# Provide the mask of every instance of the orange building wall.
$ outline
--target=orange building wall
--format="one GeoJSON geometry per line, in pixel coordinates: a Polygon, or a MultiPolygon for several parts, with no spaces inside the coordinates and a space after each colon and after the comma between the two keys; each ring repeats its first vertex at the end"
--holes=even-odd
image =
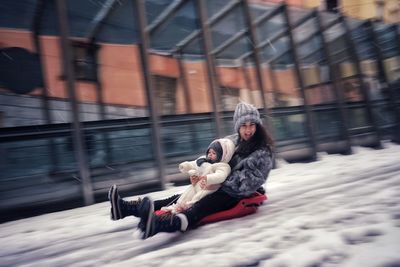
{"type": "Polygon", "coordinates": [[[178,78],[180,75],[178,65],[176,59],[168,57],[165,57],[157,55],[151,55],[149,56],[150,60],[150,66],[152,74],[160,75],[169,77],[178,78]]]}
{"type": "MultiPolygon", "coordinates": [[[[141,68],[134,59],[138,57],[136,48],[131,46],[101,45],[99,53],[99,75],[103,90],[102,94],[104,103],[134,106],[144,106],[143,84],[141,78],[138,74],[141,68]]],[[[64,80],[60,79],[62,76],[60,48],[58,37],[42,37],[43,53],[42,57],[45,67],[49,96],[59,98],[67,98],[68,96],[65,86],[64,80]]],[[[76,81],[75,85],[76,91],[79,101],[93,103],[97,101],[96,85],[92,82],[80,81],[76,81]]]]}
{"type": "Polygon", "coordinates": [[[104,92],[104,102],[110,104],[117,104],[142,107],[146,105],[146,97],[144,87],[144,82],[141,73],[140,56],[139,50],[136,46],[100,44],[101,46],[99,53],[99,75],[104,92]]]}
{"type": "Polygon", "coordinates": [[[62,75],[61,66],[61,58],[58,38],[52,37],[41,37],[42,53],[41,57],[44,65],[47,89],[49,97],[60,98],[67,98],[68,96],[67,92],[64,87],[64,82],[60,79],[62,75]]]}
{"type": "Polygon", "coordinates": [[[196,113],[197,112],[204,112],[212,110],[211,103],[211,94],[208,88],[208,83],[206,66],[203,61],[189,62],[186,61],[184,67],[186,74],[189,90],[189,95],[190,101],[192,108],[192,112],[196,113]]]}
{"type": "MultiPolygon", "coordinates": [[[[133,45],[120,45],[99,43],[100,47],[98,52],[99,78],[102,85],[104,103],[109,104],[134,107],[143,107],[147,105],[146,97],[142,75],[139,48],[133,45]]],[[[51,36],[41,36],[42,50],[42,60],[44,65],[46,81],[49,97],[56,98],[69,98],[62,79],[61,60],[59,38],[51,36]]],[[[191,112],[207,112],[212,110],[211,92],[208,87],[207,71],[204,61],[184,61],[184,68],[189,89],[189,100],[192,108],[191,112]]],[[[177,78],[177,101],[176,110],[178,114],[187,112],[188,103],[186,103],[181,77],[176,59],[153,54],[149,56],[151,72],[158,75],[177,78]]],[[[247,66],[246,71],[250,79],[250,84],[246,84],[243,69],[239,67],[221,67],[217,69],[218,81],[221,86],[242,89],[248,89],[252,91],[258,91],[254,67],[247,66]]],[[[22,47],[33,51],[30,31],[1,30],[0,34],[3,47],[13,46],[22,47]]],[[[292,69],[274,71],[278,82],[278,88],[281,93],[291,95],[295,94],[296,83],[292,69]]],[[[97,99],[96,86],[93,82],[76,81],[75,85],[78,98],[81,102],[96,103],[97,99]]],[[[272,91],[272,87],[268,69],[264,67],[263,71],[263,78],[267,93],[272,91]]],[[[41,94],[41,87],[31,93],[37,95],[41,94]]]]}
{"type": "Polygon", "coordinates": [[[33,53],[34,49],[30,32],[26,31],[19,31],[8,29],[1,29],[0,32],[0,46],[1,48],[8,47],[21,47],[29,50],[33,53]]]}
{"type": "Polygon", "coordinates": [[[243,71],[239,68],[220,67],[218,70],[219,83],[223,86],[225,87],[236,88],[245,88],[246,86],[243,71]]]}

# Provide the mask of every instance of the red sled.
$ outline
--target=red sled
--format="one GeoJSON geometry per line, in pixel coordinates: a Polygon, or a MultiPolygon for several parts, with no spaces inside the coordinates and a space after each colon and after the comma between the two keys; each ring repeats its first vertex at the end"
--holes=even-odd
{"type": "MultiPolygon", "coordinates": [[[[231,209],[215,213],[205,217],[197,225],[202,225],[219,221],[242,217],[256,212],[259,206],[266,200],[267,200],[267,196],[258,192],[254,192],[252,196],[242,199],[236,206],[231,209]]],[[[154,212],[157,215],[161,215],[168,212],[162,210],[158,210],[154,212]]]]}
{"type": "Polygon", "coordinates": [[[219,212],[207,216],[201,220],[198,224],[202,225],[219,221],[242,217],[251,214],[255,213],[260,205],[267,199],[267,195],[256,192],[252,196],[243,199],[234,207],[232,209],[219,212]]]}

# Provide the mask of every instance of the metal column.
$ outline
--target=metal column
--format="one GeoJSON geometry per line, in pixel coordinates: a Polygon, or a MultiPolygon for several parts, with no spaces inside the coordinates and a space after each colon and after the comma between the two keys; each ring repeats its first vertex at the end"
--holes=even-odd
{"type": "MultiPolygon", "coordinates": [[[[97,70],[95,86],[96,85],[97,100],[97,104],[99,107],[99,111],[101,120],[107,120],[105,106],[103,99],[103,91],[102,82],[100,81],[98,73],[97,60],[96,61],[96,72],[97,70]]],[[[108,164],[112,163],[112,154],[110,141],[108,132],[105,132],[101,135],[104,142],[104,146],[103,146],[106,152],[106,163],[108,164]]]]}
{"type": "Polygon", "coordinates": [[[371,127],[377,138],[375,146],[377,149],[382,147],[380,142],[381,138],[376,119],[375,119],[372,108],[372,105],[369,92],[364,82],[363,77],[362,71],[359,58],[350,34],[350,29],[348,25],[346,20],[343,15],[340,15],[340,19],[339,24],[340,22],[344,31],[344,35],[345,41],[349,50],[349,54],[354,65],[356,69],[357,74],[356,75],[358,80],[360,84],[362,94],[363,94],[367,112],[368,119],[371,124],[371,127]]]}
{"type": "MultiPolygon", "coordinates": [[[[89,45],[89,49],[95,49],[94,51],[90,50],[90,52],[94,52],[96,60],[95,62],[96,76],[96,82],[95,80],[97,99],[98,111],[100,115],[100,120],[106,120],[106,112],[104,103],[103,98],[103,91],[102,82],[100,81],[97,61],[98,50],[98,46],[94,47],[95,40],[97,35],[100,31],[103,26],[103,22],[107,19],[116,8],[117,0],[106,0],[102,7],[88,26],[88,30],[86,36],[86,40],[89,45]]],[[[106,163],[112,163],[112,153],[110,148],[111,146],[109,138],[108,131],[101,134],[104,144],[104,149],[106,152],[106,163]]]]}
{"type": "Polygon", "coordinates": [[[350,154],[352,153],[350,137],[349,130],[348,114],[346,109],[345,104],[343,93],[338,84],[339,78],[335,71],[334,67],[332,63],[332,59],[327,48],[327,41],[324,34],[322,24],[322,20],[318,11],[316,9],[314,12],[315,20],[315,24],[318,29],[319,34],[322,41],[322,46],[321,44],[322,52],[325,57],[329,70],[329,75],[332,81],[332,85],[334,90],[334,93],[336,98],[336,102],[340,115],[341,125],[341,129],[342,135],[345,140],[346,144],[346,154],[350,154]]]}
{"type": "MultiPolygon", "coordinates": [[[[42,18],[46,4],[45,0],[39,0],[36,5],[36,10],[34,19],[32,32],[33,36],[33,42],[35,50],[38,56],[39,63],[41,68],[43,87],[41,98],[42,102],[42,107],[43,115],[45,119],[47,124],[52,124],[52,118],[50,110],[48,91],[46,70],[44,61],[42,60],[43,50],[40,40],[40,34],[42,26],[42,18]]],[[[52,169],[51,172],[55,172],[58,168],[59,164],[58,160],[58,156],[56,152],[56,148],[55,143],[53,138],[49,138],[49,150],[51,166],[52,169]]]]}
{"type": "Polygon", "coordinates": [[[66,0],[56,0],[58,20],[60,33],[60,43],[62,55],[63,70],[66,78],[66,85],[70,100],[73,120],[72,124],[73,126],[73,137],[74,149],[79,168],[80,177],[82,181],[83,189],[83,193],[85,205],[89,205],[94,203],[93,190],[91,182],[90,173],[87,158],[86,150],[81,125],[79,119],[79,106],[76,98],[75,85],[75,76],[72,64],[72,54],[70,42],[68,38],[69,31],[67,17],[67,9],[66,0]]]}
{"type": "Polygon", "coordinates": [[[312,160],[317,160],[317,151],[316,136],[314,128],[312,114],[310,106],[309,106],[305,90],[304,80],[300,69],[299,58],[297,52],[296,46],[294,40],[292,30],[293,30],[291,25],[287,5],[284,8],[284,14],[285,20],[287,24],[288,30],[288,35],[290,43],[293,58],[297,77],[304,103],[304,107],[306,118],[306,128],[308,132],[310,145],[312,152],[312,160]]]}
{"type": "Polygon", "coordinates": [[[366,25],[367,31],[371,38],[373,43],[373,48],[375,53],[377,57],[377,61],[379,73],[379,81],[387,85],[389,94],[389,104],[394,113],[395,120],[394,135],[393,141],[400,144],[400,112],[399,107],[397,104],[396,94],[395,89],[388,79],[383,63],[384,58],[383,57],[381,49],[379,45],[378,38],[374,30],[372,21],[368,21],[366,25]]]}
{"type": "Polygon", "coordinates": [[[223,133],[222,125],[220,117],[220,110],[221,112],[220,103],[220,92],[219,87],[217,81],[217,77],[214,58],[211,53],[212,44],[209,23],[207,20],[207,13],[206,8],[205,1],[201,0],[197,0],[196,3],[197,11],[199,16],[202,32],[202,36],[204,53],[206,57],[207,71],[207,75],[209,87],[211,91],[211,97],[215,122],[216,126],[216,133],[217,137],[221,137],[223,133]]]}
{"type": "Polygon", "coordinates": [[[46,75],[45,76],[46,70],[43,63],[41,56],[43,55],[43,51],[40,40],[40,33],[42,26],[42,17],[44,12],[45,4],[44,0],[39,0],[36,5],[36,10],[34,19],[32,32],[33,34],[33,42],[35,50],[38,55],[39,62],[42,70],[43,91],[42,98],[43,102],[42,102],[44,114],[45,119],[47,124],[52,123],[52,119],[49,110],[50,110],[48,100],[48,91],[46,75]]]}
{"type": "Polygon", "coordinates": [[[138,18],[137,19],[141,42],[140,46],[140,50],[142,67],[144,82],[149,110],[149,114],[152,121],[152,132],[153,146],[155,150],[155,154],[157,163],[158,163],[160,180],[162,189],[166,188],[165,187],[165,162],[164,158],[160,132],[161,124],[159,121],[159,116],[157,108],[156,97],[153,81],[150,70],[150,64],[149,57],[147,52],[150,46],[150,42],[148,34],[148,31],[145,30],[147,25],[145,5],[144,0],[135,0],[135,8],[137,12],[133,15],[138,18]]]}
{"type": "Polygon", "coordinates": [[[267,102],[265,95],[265,88],[263,79],[262,68],[261,63],[260,50],[258,46],[258,40],[256,34],[255,28],[253,22],[249,8],[248,1],[246,0],[242,0],[242,5],[243,13],[248,29],[248,34],[250,38],[252,44],[256,70],[256,78],[258,87],[261,93],[263,104],[264,112],[266,116],[265,120],[270,132],[272,133],[272,126],[270,120],[271,117],[268,109],[267,102]]]}

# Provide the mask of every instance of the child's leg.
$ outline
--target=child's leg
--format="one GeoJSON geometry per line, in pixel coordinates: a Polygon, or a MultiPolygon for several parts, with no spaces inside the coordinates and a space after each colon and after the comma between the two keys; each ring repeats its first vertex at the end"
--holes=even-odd
{"type": "Polygon", "coordinates": [[[220,211],[227,210],[232,208],[240,202],[240,199],[234,198],[230,196],[221,190],[217,190],[217,191],[204,197],[197,202],[193,204],[193,206],[186,210],[182,212],[187,218],[190,227],[196,226],[199,221],[205,217],[209,215],[220,211]]]}
{"type": "Polygon", "coordinates": [[[190,207],[191,206],[196,202],[205,197],[205,196],[210,194],[216,191],[217,190],[202,190],[198,191],[192,198],[190,202],[189,200],[187,203],[190,207]]]}
{"type": "Polygon", "coordinates": [[[177,201],[177,204],[183,204],[187,203],[187,202],[192,200],[193,197],[196,193],[194,186],[188,186],[184,192],[181,195],[177,201]]]}

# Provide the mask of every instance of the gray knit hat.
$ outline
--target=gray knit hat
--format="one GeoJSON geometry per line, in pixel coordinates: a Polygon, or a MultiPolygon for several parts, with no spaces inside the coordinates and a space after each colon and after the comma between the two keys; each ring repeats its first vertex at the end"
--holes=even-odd
{"type": "Polygon", "coordinates": [[[241,125],[247,122],[250,122],[258,124],[262,124],[258,110],[253,105],[243,102],[241,102],[237,104],[233,117],[234,127],[235,132],[238,132],[241,125]]]}

